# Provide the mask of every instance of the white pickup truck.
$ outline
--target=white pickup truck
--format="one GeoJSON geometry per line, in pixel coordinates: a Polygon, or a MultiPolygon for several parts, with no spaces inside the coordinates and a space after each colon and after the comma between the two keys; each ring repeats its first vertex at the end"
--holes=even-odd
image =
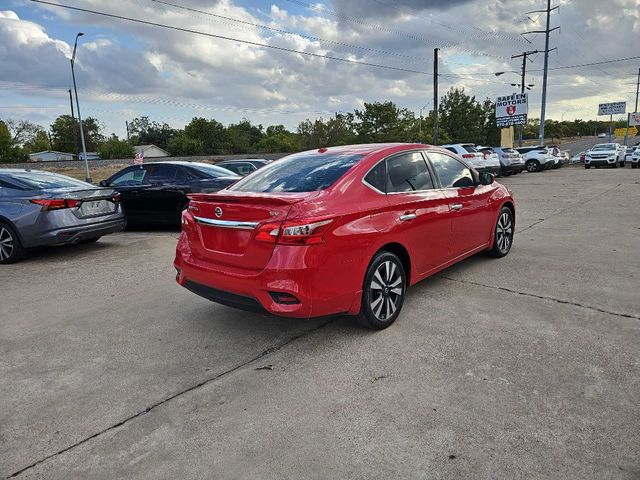
{"type": "Polygon", "coordinates": [[[601,166],[608,166],[612,168],[616,168],[619,166],[624,167],[625,163],[624,155],[624,151],[618,143],[603,143],[594,145],[592,148],[585,153],[585,168],[588,169],[592,166],[598,168],[601,166]]]}

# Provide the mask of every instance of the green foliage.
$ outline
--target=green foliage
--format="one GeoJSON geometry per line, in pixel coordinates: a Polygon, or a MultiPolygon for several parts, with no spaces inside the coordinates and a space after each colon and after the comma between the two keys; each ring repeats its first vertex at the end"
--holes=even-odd
{"type": "Polygon", "coordinates": [[[364,103],[364,110],[355,110],[354,115],[357,120],[354,125],[359,141],[364,143],[395,142],[411,141],[412,126],[415,120],[413,112],[406,109],[400,109],[391,101],[384,102],[364,103]]]}
{"type": "Polygon", "coordinates": [[[132,119],[129,123],[128,127],[132,142],[136,145],[147,145],[152,144],[164,149],[166,149],[171,138],[177,134],[176,130],[172,128],[166,123],[160,123],[155,121],[151,121],[148,116],[143,116],[132,119]]]}
{"type": "MultiPolygon", "coordinates": [[[[78,154],[81,149],[81,142],[78,121],[69,115],[61,115],[55,120],[50,129],[53,149],[62,152],[71,152],[78,154]]],[[[83,122],[83,130],[87,152],[96,151],[98,144],[103,140],[100,132],[101,128],[97,120],[91,117],[87,117],[83,122]]]]}
{"type": "Polygon", "coordinates": [[[308,119],[302,122],[298,126],[298,131],[299,145],[300,149],[314,149],[324,147],[353,143],[356,139],[356,135],[353,124],[354,118],[353,114],[335,114],[335,116],[325,121],[321,118],[314,121],[308,119]]]}
{"type": "Polygon", "coordinates": [[[0,121],[0,163],[11,163],[27,161],[28,159],[28,155],[19,145],[15,145],[13,137],[7,125],[4,121],[0,121]]]}
{"type": "Polygon", "coordinates": [[[112,135],[110,138],[98,145],[97,152],[102,159],[122,159],[133,158],[135,154],[135,149],[127,140],[119,140],[116,135],[112,135]]]}
{"type": "Polygon", "coordinates": [[[185,126],[184,134],[193,139],[201,142],[202,146],[202,153],[206,155],[215,154],[222,154],[229,153],[232,149],[233,143],[227,129],[219,122],[213,119],[209,120],[202,118],[193,118],[191,122],[185,126]]]}
{"type": "Polygon", "coordinates": [[[484,122],[485,118],[482,106],[477,102],[475,98],[464,93],[464,88],[451,88],[444,96],[441,100],[439,110],[440,120],[439,125],[442,130],[448,133],[453,143],[472,142],[481,142],[486,136],[484,126],[484,122]]]}
{"type": "Polygon", "coordinates": [[[265,136],[260,141],[257,145],[257,151],[264,153],[294,152],[299,149],[298,135],[290,132],[282,125],[276,125],[267,127],[265,136]]]}
{"type": "Polygon", "coordinates": [[[232,153],[251,153],[263,138],[264,136],[262,125],[255,126],[248,119],[243,119],[242,121],[236,124],[232,124],[227,127],[228,134],[232,144],[232,153]]]}
{"type": "Polygon", "coordinates": [[[183,132],[180,132],[171,138],[168,143],[167,148],[172,156],[183,156],[200,155],[203,151],[203,145],[201,141],[196,139],[191,138],[183,132]]]}
{"type": "Polygon", "coordinates": [[[47,133],[40,126],[40,130],[37,131],[35,135],[24,144],[24,148],[27,152],[31,153],[40,152],[51,149],[51,144],[50,139],[47,133]]]}

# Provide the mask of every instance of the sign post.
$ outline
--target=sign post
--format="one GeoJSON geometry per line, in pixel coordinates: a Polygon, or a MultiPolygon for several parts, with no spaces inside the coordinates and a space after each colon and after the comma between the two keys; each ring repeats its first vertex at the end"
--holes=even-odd
{"type": "Polygon", "coordinates": [[[528,93],[515,93],[510,95],[502,96],[497,97],[495,104],[496,126],[501,129],[509,128],[518,125],[526,125],[527,121],[528,107],[528,93]]]}

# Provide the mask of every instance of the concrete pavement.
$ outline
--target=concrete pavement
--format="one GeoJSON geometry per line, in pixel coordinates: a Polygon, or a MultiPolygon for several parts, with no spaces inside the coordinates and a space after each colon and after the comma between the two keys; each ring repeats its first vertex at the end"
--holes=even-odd
{"type": "Polygon", "coordinates": [[[39,251],[23,264],[2,267],[3,295],[0,318],[0,476],[23,478],[426,478],[640,478],[640,314],[639,289],[640,177],[636,170],[562,169],[505,178],[518,202],[517,233],[512,253],[501,261],[476,256],[410,289],[400,320],[382,333],[362,330],[347,318],[295,321],[236,311],[198,298],[174,284],[171,263],[176,234],[135,232],[105,237],[97,245],[39,251]]]}

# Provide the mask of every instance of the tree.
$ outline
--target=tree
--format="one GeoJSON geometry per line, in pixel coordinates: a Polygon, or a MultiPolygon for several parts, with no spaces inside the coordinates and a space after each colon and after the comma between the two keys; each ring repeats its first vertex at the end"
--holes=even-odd
{"type": "Polygon", "coordinates": [[[193,139],[202,142],[203,153],[207,155],[216,154],[222,154],[229,153],[232,148],[232,141],[226,128],[219,122],[213,119],[209,120],[203,118],[193,118],[191,122],[185,126],[184,134],[193,139]]]}
{"type": "Polygon", "coordinates": [[[464,88],[459,88],[452,87],[444,96],[440,103],[440,127],[450,135],[452,142],[459,143],[467,142],[474,143],[480,143],[483,139],[484,114],[482,106],[472,97],[464,93],[464,88]]]}
{"type": "Polygon", "coordinates": [[[482,119],[482,132],[481,145],[496,146],[500,145],[501,139],[501,133],[496,124],[495,111],[495,103],[488,98],[487,97],[481,105],[482,119]]]}
{"type": "MultiPolygon", "coordinates": [[[[69,115],[60,115],[51,126],[51,133],[53,149],[58,151],[79,153],[81,149],[81,142],[79,136],[79,128],[78,121],[69,115]]],[[[103,140],[100,132],[101,128],[97,120],[91,117],[87,117],[83,122],[83,130],[87,152],[96,151],[98,143],[103,140]]]]}
{"type": "MultiPolygon", "coordinates": [[[[321,118],[314,121],[308,119],[302,122],[298,126],[298,133],[300,148],[307,149],[311,149],[353,143],[356,137],[353,124],[354,116],[350,113],[345,114],[335,114],[335,116],[325,121],[321,118]]],[[[267,130],[267,135],[269,135],[270,126],[267,130]]]]}
{"type": "Polygon", "coordinates": [[[289,131],[282,125],[274,125],[267,128],[265,136],[262,139],[256,146],[259,152],[268,153],[291,152],[298,150],[298,139],[297,135],[289,131]]]}
{"type": "Polygon", "coordinates": [[[262,124],[255,126],[248,119],[243,119],[242,121],[236,124],[232,124],[227,127],[228,134],[232,143],[232,153],[249,153],[255,151],[257,144],[261,141],[264,136],[262,124]]]}
{"type": "Polygon", "coordinates": [[[201,141],[196,139],[191,138],[183,132],[179,132],[178,134],[169,139],[167,147],[168,151],[174,156],[179,156],[202,155],[204,149],[201,141]]]}
{"type": "Polygon", "coordinates": [[[152,144],[164,149],[166,149],[170,138],[177,134],[176,130],[172,128],[166,123],[160,123],[155,121],[151,121],[148,116],[142,116],[133,119],[129,124],[129,132],[131,136],[131,141],[137,145],[143,145],[152,144]]]}
{"type": "Polygon", "coordinates": [[[21,147],[14,145],[12,136],[5,122],[0,121],[0,163],[8,163],[19,162],[28,160],[28,156],[21,147]]]}
{"type": "Polygon", "coordinates": [[[97,152],[102,159],[125,159],[134,157],[135,153],[134,147],[126,140],[119,140],[117,136],[114,133],[110,138],[98,145],[97,152]]]}
{"type": "Polygon", "coordinates": [[[35,134],[36,135],[24,144],[24,148],[28,153],[41,152],[52,148],[49,136],[42,128],[35,134]]]}
{"type": "Polygon", "coordinates": [[[12,137],[12,144],[15,146],[24,146],[25,144],[33,142],[37,135],[45,132],[42,126],[30,122],[25,120],[15,120],[9,119],[4,122],[12,137]]]}
{"type": "Polygon", "coordinates": [[[400,109],[391,101],[383,102],[365,103],[363,110],[355,110],[355,118],[359,121],[353,124],[359,140],[363,142],[378,142],[411,141],[411,128],[414,120],[414,113],[406,109],[400,109]]]}

